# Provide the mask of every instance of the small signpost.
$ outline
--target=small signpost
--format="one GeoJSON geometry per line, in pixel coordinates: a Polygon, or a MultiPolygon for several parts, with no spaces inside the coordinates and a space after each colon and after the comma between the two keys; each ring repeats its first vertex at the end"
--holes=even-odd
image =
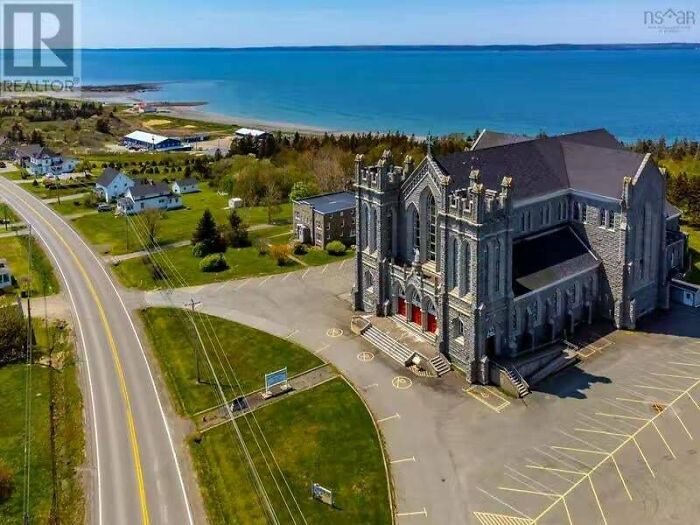
{"type": "Polygon", "coordinates": [[[332,507],[334,506],[334,498],[333,491],[329,489],[323,487],[317,483],[312,483],[312,497],[315,499],[332,507]]]}
{"type": "Polygon", "coordinates": [[[288,381],[287,367],[286,367],[277,371],[265,374],[265,392],[262,394],[265,399],[287,391],[290,387],[288,381]]]}

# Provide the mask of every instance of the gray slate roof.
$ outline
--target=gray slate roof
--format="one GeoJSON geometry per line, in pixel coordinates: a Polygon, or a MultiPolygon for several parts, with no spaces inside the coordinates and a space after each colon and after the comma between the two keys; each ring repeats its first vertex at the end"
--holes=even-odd
{"type": "Polygon", "coordinates": [[[39,153],[43,149],[41,145],[37,144],[31,144],[27,145],[22,145],[16,148],[16,150],[20,155],[29,157],[39,153]]]}
{"type": "Polygon", "coordinates": [[[523,141],[437,157],[435,160],[443,171],[451,177],[450,190],[465,188],[469,186],[469,175],[472,169],[478,169],[485,188],[498,190],[504,176],[513,177],[513,192],[515,201],[544,195],[569,188],[617,199],[621,198],[624,176],[633,177],[642,163],[644,155],[628,151],[606,130],[601,129],[566,135],[523,141]]]}
{"type": "Polygon", "coordinates": [[[600,263],[568,226],[540,235],[513,242],[513,291],[515,296],[519,296],[569,277],[582,271],[597,267],[600,263]]]}
{"type": "Polygon", "coordinates": [[[483,130],[483,131],[472,145],[471,150],[479,150],[483,149],[533,140],[533,138],[528,136],[504,133],[487,130],[483,130]]]}
{"type": "Polygon", "coordinates": [[[180,186],[186,186],[195,185],[198,183],[197,179],[193,178],[184,178],[186,179],[177,180],[173,182],[176,183],[180,186]]]}
{"type": "Polygon", "coordinates": [[[140,184],[136,185],[130,189],[131,196],[135,200],[140,200],[172,195],[171,189],[167,184],[161,183],[151,185],[149,184],[140,184]]]}
{"type": "Polygon", "coordinates": [[[298,200],[299,204],[308,204],[312,206],[316,212],[323,214],[334,213],[349,209],[354,209],[355,205],[355,194],[350,192],[338,192],[320,195],[319,195],[298,200]]]}
{"type": "Polygon", "coordinates": [[[102,174],[95,182],[95,184],[100,185],[105,187],[112,183],[113,181],[121,172],[111,167],[105,167],[102,174]]]}

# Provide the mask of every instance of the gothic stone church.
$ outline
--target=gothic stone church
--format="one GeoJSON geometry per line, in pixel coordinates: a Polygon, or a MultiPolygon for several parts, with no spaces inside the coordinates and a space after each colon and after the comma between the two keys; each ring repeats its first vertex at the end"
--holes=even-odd
{"type": "Polygon", "coordinates": [[[516,357],[572,335],[581,326],[599,318],[608,319],[618,328],[634,329],[638,319],[656,308],[668,309],[670,278],[685,267],[687,239],[679,230],[679,211],[666,202],[666,176],[648,156],[626,150],[616,138],[603,129],[547,138],[531,138],[484,131],[469,151],[434,157],[430,151],[417,167],[409,157],[397,166],[388,150],[376,166],[364,166],[362,155],[356,158],[356,193],[357,239],[355,308],[376,316],[389,316],[417,332],[474,381],[487,382],[489,361],[516,357]]]}

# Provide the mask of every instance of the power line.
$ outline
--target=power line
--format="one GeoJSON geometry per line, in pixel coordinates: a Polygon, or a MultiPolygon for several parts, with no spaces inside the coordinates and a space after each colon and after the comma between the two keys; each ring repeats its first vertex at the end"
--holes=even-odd
{"type": "MultiPolygon", "coordinates": [[[[195,318],[195,308],[196,304],[193,299],[186,305],[192,307],[192,313],[185,311],[194,329],[198,341],[204,353],[207,363],[216,383],[216,392],[224,405],[239,443],[242,452],[250,468],[262,504],[273,523],[279,523],[276,513],[255,465],[226,397],[203,337],[195,318]]],[[[143,239],[138,230],[140,219],[137,215],[134,220],[130,222],[136,235],[144,246],[148,255],[155,267],[155,271],[166,281],[168,288],[174,289],[173,282],[167,271],[156,259],[156,253],[161,256],[174,275],[173,277],[183,285],[187,284],[167,256],[161,249],[156,240],[151,238],[145,225],[141,224],[144,235],[153,244],[154,250],[151,251],[149,243],[143,243],[143,239]]],[[[210,326],[203,325],[203,330],[212,347],[216,359],[223,372],[229,388],[234,388],[221,358],[221,352],[225,353],[220,345],[220,352],[214,344],[212,335],[215,331],[208,316],[199,315],[200,320],[208,321],[210,326]]],[[[294,523],[297,523],[274,475],[264,452],[248,419],[244,418],[274,482],[294,523]]],[[[240,391],[243,393],[236,377],[235,379],[240,391]]]]}
{"type": "Polygon", "coordinates": [[[30,499],[31,448],[31,417],[32,412],[31,408],[32,398],[32,331],[31,308],[31,297],[32,247],[32,226],[28,225],[27,250],[28,265],[27,288],[27,319],[26,342],[26,363],[25,386],[25,432],[24,455],[24,476],[23,499],[23,520],[25,525],[29,525],[30,515],[29,509],[30,499]]]}
{"type": "MultiPolygon", "coordinates": [[[[213,325],[211,318],[208,316],[200,316],[209,326],[208,330],[205,324],[204,328],[213,347],[218,360],[223,370],[227,382],[233,388],[228,373],[221,360],[221,353],[224,356],[228,369],[233,377],[241,395],[245,395],[234,369],[213,325]],[[215,346],[211,334],[213,334],[216,341],[215,346]],[[219,351],[215,350],[218,344],[219,351]]],[[[250,417],[251,416],[278,471],[304,523],[307,523],[306,519],[290,486],[282,471],[262,428],[253,411],[249,413],[250,417]]],[[[297,524],[293,513],[287,501],[267,460],[266,455],[258,441],[255,432],[246,417],[246,421],[256,444],[262,455],[269,472],[293,522],[297,524]]],[[[186,286],[187,284],[183,277],[163,250],[159,249],[157,251],[160,255],[170,267],[182,286],[186,286]]],[[[155,238],[152,242],[155,246],[159,246],[155,238]]],[[[168,280],[169,284],[173,281],[168,280]]]]}

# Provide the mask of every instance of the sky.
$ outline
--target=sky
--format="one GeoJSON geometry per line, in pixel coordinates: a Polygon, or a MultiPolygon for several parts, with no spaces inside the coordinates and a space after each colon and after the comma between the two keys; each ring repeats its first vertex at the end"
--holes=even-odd
{"type": "Polygon", "coordinates": [[[336,0],[81,0],[81,38],[83,48],[126,47],[220,47],[334,45],[521,44],[572,43],[577,44],[677,42],[700,42],[700,0],[336,0]],[[693,12],[696,23],[682,29],[669,22],[677,31],[665,32],[645,24],[645,11],[665,11],[669,8],[693,12]]]}

